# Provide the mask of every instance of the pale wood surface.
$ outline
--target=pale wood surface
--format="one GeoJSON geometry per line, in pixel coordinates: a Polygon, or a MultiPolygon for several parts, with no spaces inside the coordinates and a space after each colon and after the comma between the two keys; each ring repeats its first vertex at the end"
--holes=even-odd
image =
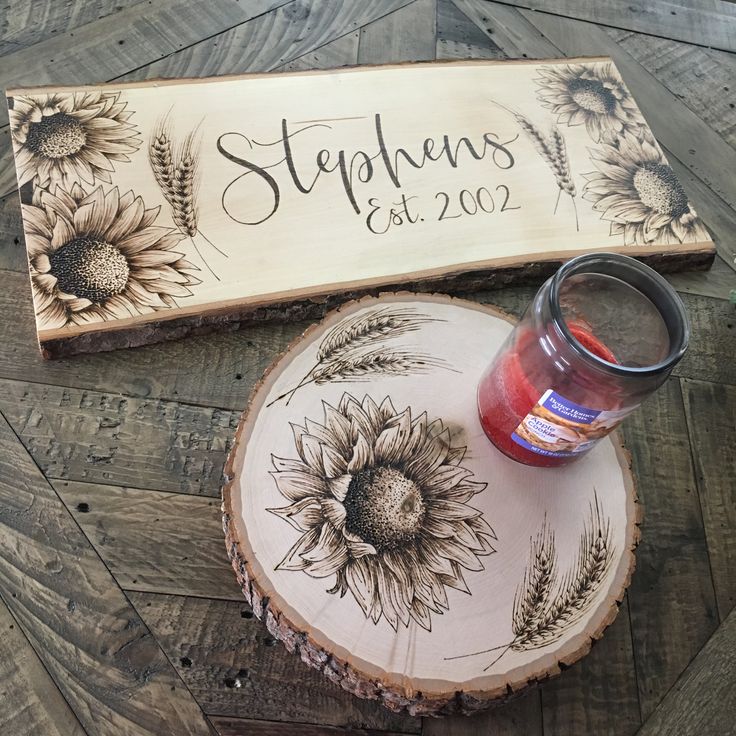
{"type": "MultiPolygon", "coordinates": [[[[424,730],[434,736],[514,735],[630,736],[648,719],[644,733],[723,736],[732,732],[734,705],[719,687],[734,683],[732,619],[710,646],[704,645],[733,607],[736,588],[733,507],[734,409],[736,312],[724,299],[736,283],[733,259],[736,218],[728,182],[736,125],[732,52],[705,48],[734,35],[725,3],[596,3],[544,0],[546,14],[521,12],[532,5],[471,0],[340,2],[293,0],[260,15],[254,3],[216,3],[197,18],[176,3],[10,1],[0,14],[0,69],[30,82],[105,82],[108,70],[129,80],[168,74],[225,74],[282,67],[296,70],[356,64],[361,53],[386,64],[413,52],[426,59],[433,42],[437,59],[563,56],[586,42],[598,52],[621,54],[629,64],[626,81],[663,102],[651,122],[684,186],[714,234],[722,259],[711,272],[670,277],[685,296],[694,326],[694,343],[671,385],[630,420],[626,432],[646,510],[644,536],[630,594],[613,627],[587,657],[555,680],[503,707],[471,718],[419,721],[398,717],[338,690],[271,641],[216,561],[226,559],[219,540],[218,479],[233,421],[265,367],[308,323],[249,327],[239,332],[47,364],[38,360],[7,127],[0,127],[0,193],[11,193],[0,201],[0,379],[0,409],[67,506],[66,534],[107,565],[106,590],[119,585],[180,676],[171,697],[190,691],[220,735],[376,736],[424,730]],[[160,34],[175,12],[192,30],[180,51],[160,34]],[[254,670],[264,685],[235,686],[240,670],[254,670]],[[178,525],[153,513],[167,503],[178,525]],[[141,456],[135,452],[137,434],[152,448],[141,456]],[[691,170],[692,148],[707,165],[691,170]],[[60,60],[58,77],[49,59],[60,60]]],[[[0,723],[12,722],[18,735],[60,732],[98,734],[100,725],[89,726],[89,714],[113,703],[109,691],[86,692],[68,673],[53,670],[51,654],[75,645],[88,646],[94,626],[115,642],[110,666],[121,667],[128,651],[110,619],[98,613],[79,629],[45,629],[43,644],[37,647],[38,624],[16,616],[8,572],[30,592],[34,576],[12,550],[20,477],[37,479],[29,486],[39,505],[48,497],[37,471],[12,459],[1,481],[2,596],[12,614],[0,614],[0,649],[15,653],[14,662],[3,656],[0,723]]],[[[153,732],[182,734],[197,727],[197,712],[160,692],[145,719],[176,709],[188,722],[153,732]]],[[[472,297],[518,314],[535,290],[532,286],[476,294],[472,297]]],[[[63,604],[40,598],[37,608],[44,621],[57,621],[80,582],[74,569],[57,583],[63,604]]],[[[143,673],[159,667],[159,656],[145,651],[138,662],[143,673]]],[[[29,536],[51,529],[44,515],[24,528],[29,536]]],[[[147,705],[134,695],[140,717],[147,705]]],[[[125,733],[117,720],[108,732],[125,733]]]]}
{"type": "MultiPolygon", "coordinates": [[[[414,62],[297,74],[228,76],[98,87],[88,93],[108,102],[103,109],[75,86],[15,87],[7,92],[18,174],[26,206],[22,209],[40,349],[46,358],[141,345],[245,321],[315,313],[312,304],[334,294],[351,297],[369,290],[433,279],[426,287],[447,290],[478,284],[495,270],[508,269],[508,283],[584,250],[615,250],[645,258],[670,271],[712,262],[716,247],[653,140],[652,132],[610,58],[587,56],[572,68],[563,59],[419,63],[434,56],[435,23],[426,3],[407,6],[360,30],[357,59],[360,64],[388,57],[414,62]],[[572,119],[565,105],[576,104],[573,85],[599,85],[609,97],[600,78],[621,98],[613,112],[600,114],[581,107],[572,119]],[[49,160],[45,149],[71,124],[84,142],[49,160]],[[618,192],[609,191],[616,170],[629,170],[630,183],[618,192]],[[110,241],[82,241],[87,220],[110,241]],[[385,48],[385,39],[415,39],[420,42],[385,48]],[[260,117],[243,120],[245,99],[260,117]],[[41,122],[20,123],[43,111],[41,122]],[[301,274],[298,284],[284,262],[301,274]]],[[[280,63],[295,53],[286,33],[279,37],[280,63]]],[[[360,21],[339,17],[349,27],[360,21]]]]}
{"type": "MultiPolygon", "coordinates": [[[[365,696],[380,682],[380,698],[391,707],[415,714],[462,713],[478,708],[456,700],[457,691],[472,693],[474,701],[490,703],[550,676],[584,656],[617,614],[633,565],[633,551],[638,539],[638,509],[628,461],[613,435],[579,464],[554,475],[519,466],[497,453],[487,453],[487,440],[476,417],[476,395],[464,389],[478,384],[482,372],[512,330],[511,318],[499,310],[444,295],[385,294],[347,303],[304,334],[267,372],[243,415],[225,471],[223,515],[228,551],[247,599],[277,637],[310,653],[308,659],[322,671],[325,657],[333,657],[348,669],[335,675],[344,688],[365,696]],[[555,536],[546,549],[563,576],[580,551],[582,528],[608,551],[601,578],[590,582],[592,593],[575,602],[576,616],[568,626],[560,616],[534,646],[515,646],[521,633],[510,621],[529,569],[529,542],[545,529],[555,536]],[[399,560],[384,536],[396,528],[382,520],[392,503],[377,508],[355,495],[354,483],[367,483],[369,499],[388,483],[371,479],[383,471],[395,474],[388,487],[432,487],[432,496],[417,500],[425,514],[414,528],[412,545],[399,560]],[[355,346],[354,327],[390,318],[383,338],[370,346],[407,360],[393,376],[360,364],[366,345],[355,346]],[[337,476],[351,485],[345,499],[332,500],[330,521],[342,513],[342,522],[331,546],[320,546],[328,522],[318,499],[328,490],[303,482],[303,472],[320,474],[315,484],[337,476]],[[350,401],[364,419],[355,421],[361,433],[345,451],[337,427],[351,415],[350,401]],[[307,449],[318,439],[334,437],[334,460],[314,463],[307,449]],[[357,564],[348,559],[349,531],[376,546],[357,564]],[[334,558],[342,548],[346,561],[328,573],[303,565],[302,560],[334,558]],[[457,503],[453,491],[460,475],[473,484],[474,496],[457,503]],[[316,533],[320,545],[293,559],[291,552],[316,533]],[[460,579],[449,585],[435,573],[439,560],[460,579]],[[340,361],[356,366],[362,375],[358,382],[340,374],[340,361]],[[431,446],[442,464],[422,471],[422,460],[431,446]],[[325,585],[339,584],[346,579],[345,595],[325,597],[325,585]],[[307,503],[317,504],[307,520],[288,519],[307,503]],[[330,363],[328,346],[336,342],[345,346],[337,364],[330,363]],[[442,442],[421,430],[423,415],[427,426],[440,426],[442,442]],[[461,454],[462,461],[439,455],[446,442],[461,454]],[[515,485],[529,491],[508,498],[508,489],[515,485]],[[355,585],[353,575],[374,580],[371,585],[355,585]],[[411,443],[408,430],[390,431],[391,424],[411,426],[411,443]],[[299,530],[281,529],[287,519],[299,530]],[[326,379],[304,382],[322,372],[326,379]]],[[[560,589],[555,582],[541,594],[544,601],[552,601],[560,589]]]]}

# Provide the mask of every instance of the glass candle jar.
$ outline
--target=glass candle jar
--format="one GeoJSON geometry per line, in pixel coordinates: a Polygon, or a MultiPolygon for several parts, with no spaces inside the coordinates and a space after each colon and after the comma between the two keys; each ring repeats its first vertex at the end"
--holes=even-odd
{"type": "Polygon", "coordinates": [[[600,253],[573,258],[543,285],[481,379],[478,388],[478,408],[483,429],[495,446],[509,457],[525,464],[548,467],[567,464],[587,451],[601,438],[607,435],[650,394],[664,382],[687,348],[690,327],[684,305],[672,287],[653,270],[628,256],[600,253]]]}

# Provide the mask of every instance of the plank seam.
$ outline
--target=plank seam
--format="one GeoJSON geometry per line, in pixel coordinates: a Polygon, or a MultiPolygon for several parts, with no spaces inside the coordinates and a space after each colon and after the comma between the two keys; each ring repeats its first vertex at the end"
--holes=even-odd
{"type": "Polygon", "coordinates": [[[601,28],[611,28],[623,31],[629,31],[653,37],[685,44],[702,48],[716,50],[735,55],[736,53],[731,49],[708,45],[691,41],[685,41],[668,36],[646,32],[608,23],[599,23],[591,21],[587,19],[548,10],[541,10],[521,2],[515,2],[512,0],[493,0],[494,3],[538,13],[577,21],[590,23],[601,28]]]}
{"type": "MultiPolygon", "coordinates": [[[[34,653],[40,665],[46,673],[62,699],[67,705],[75,720],[79,726],[81,732],[90,736],[89,732],[85,729],[72,705],[68,700],[59,686],[52,674],[47,667],[45,662],[36,649],[12,609],[8,604],[1,590],[0,591],[0,601],[7,609],[16,627],[30,648],[34,653]]],[[[8,423],[14,433],[12,426],[8,423]]],[[[0,411],[0,416],[4,416],[0,411]]]]}

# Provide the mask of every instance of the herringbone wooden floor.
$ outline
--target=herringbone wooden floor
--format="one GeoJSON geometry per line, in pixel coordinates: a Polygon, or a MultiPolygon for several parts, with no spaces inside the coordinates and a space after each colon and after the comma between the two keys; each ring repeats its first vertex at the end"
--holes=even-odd
{"type": "MultiPolygon", "coordinates": [[[[425,734],[429,736],[693,734],[715,736],[736,733],[736,454],[736,311],[727,294],[736,284],[736,5],[716,0],[612,0],[595,4],[579,0],[345,0],[0,0],[0,86],[63,84],[327,67],[406,60],[612,55],[694,203],[716,237],[719,256],[711,272],[672,276],[690,311],[694,336],[690,351],[668,384],[627,422],[625,432],[646,512],[636,574],[619,616],[589,656],[555,679],[505,707],[475,717],[422,722],[350,696],[301,664],[273,640],[242,599],[225,554],[220,523],[219,488],[223,463],[239,412],[264,368],[306,324],[276,324],[127,351],[45,363],[38,357],[6,113],[0,110],[0,722],[7,735],[199,734],[284,736],[425,734]]],[[[536,289],[524,287],[472,295],[517,313],[536,289]]]]}

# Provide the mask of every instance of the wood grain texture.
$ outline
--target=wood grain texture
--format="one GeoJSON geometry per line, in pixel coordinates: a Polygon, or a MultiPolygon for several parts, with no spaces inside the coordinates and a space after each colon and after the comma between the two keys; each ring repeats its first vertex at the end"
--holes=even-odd
{"type": "Polygon", "coordinates": [[[736,362],[727,358],[736,354],[736,330],[727,326],[735,324],[734,305],[723,300],[682,294],[683,301],[689,314],[691,325],[690,345],[683,359],[674,369],[673,374],[684,377],[730,384],[736,384],[736,362]]]}
{"type": "Polygon", "coordinates": [[[19,199],[14,192],[0,199],[0,270],[9,270],[24,274],[27,273],[28,265],[24,241],[19,199]]]}
{"type": "Polygon", "coordinates": [[[326,44],[406,5],[413,0],[368,0],[358,3],[346,3],[341,0],[293,0],[247,23],[202,41],[173,55],[138,69],[122,77],[123,81],[150,79],[158,77],[197,77],[271,70],[326,44]]]}
{"type": "MultiPolygon", "coordinates": [[[[721,620],[725,619],[736,603],[736,488],[736,387],[683,379],[682,387],[691,445],[715,591],[721,620]]],[[[736,331],[736,315],[732,313],[729,330],[736,331]]]]}
{"type": "Polygon", "coordinates": [[[634,652],[642,719],[646,720],[685,667],[717,627],[718,620],[703,523],[690,454],[690,445],[678,379],[672,378],[622,425],[626,442],[632,453],[634,470],[645,511],[641,528],[642,540],[637,550],[637,568],[628,594],[631,617],[634,652]]]}
{"type": "MultiPolygon", "coordinates": [[[[632,57],[612,40],[604,31],[593,24],[523,9],[522,14],[550,41],[568,56],[604,53],[612,57],[657,138],[665,148],[687,167],[722,199],[732,207],[736,204],[736,186],[732,174],[736,164],[736,152],[723,139],[632,57]]],[[[728,249],[724,258],[731,253],[728,249]]],[[[696,199],[696,209],[700,203],[696,199]]]]}
{"type": "Polygon", "coordinates": [[[40,0],[30,3],[23,0],[4,0],[0,22],[0,56],[5,56],[21,49],[38,43],[54,35],[66,33],[91,22],[113,14],[133,5],[140,4],[145,0],[93,0],[85,2],[77,2],[73,0],[40,0]]]}
{"type": "Polygon", "coordinates": [[[340,37],[330,42],[275,68],[274,71],[305,71],[315,69],[325,69],[357,64],[360,38],[360,30],[340,37]]]}
{"type": "Polygon", "coordinates": [[[4,602],[0,599],[0,722],[10,735],[17,736],[33,736],[37,734],[48,736],[86,736],[84,730],[31,645],[12,616],[4,602]]]}
{"type": "Polygon", "coordinates": [[[666,154],[675,173],[691,200],[697,203],[698,212],[711,232],[718,252],[728,267],[732,270],[736,270],[736,242],[733,237],[734,227],[736,227],[736,210],[730,206],[701,180],[691,169],[679,160],[672,152],[665,148],[666,154]]]}
{"type": "Polygon", "coordinates": [[[734,54],[695,46],[663,38],[657,38],[647,35],[612,29],[606,29],[607,34],[623,49],[671,91],[733,147],[736,146],[736,88],[734,82],[736,75],[736,58],[734,54]]]}
{"type": "Polygon", "coordinates": [[[435,59],[436,14],[437,0],[416,0],[410,4],[388,15],[361,28],[358,63],[363,64],[431,60],[435,59]]]}
{"type": "Polygon", "coordinates": [[[638,734],[640,736],[731,736],[734,732],[734,717],[736,713],[736,634],[736,611],[733,611],[690,664],[638,734]]]}
{"type": "Polygon", "coordinates": [[[482,59],[501,59],[506,57],[495,43],[474,24],[467,17],[452,0],[437,0],[437,26],[436,59],[461,59],[465,58],[482,59]]]}
{"type": "Polygon", "coordinates": [[[242,594],[230,569],[223,542],[219,500],[180,494],[57,480],[53,484],[65,504],[120,586],[126,590],[143,591],[229,599],[242,602],[242,594]]]}
{"type": "Polygon", "coordinates": [[[569,736],[629,736],[635,732],[641,723],[631,632],[627,601],[623,600],[619,615],[601,640],[596,643],[589,655],[554,680],[544,684],[541,691],[544,734],[565,734],[569,736]]]}
{"type": "Polygon", "coordinates": [[[131,600],[206,713],[212,715],[298,722],[356,728],[376,728],[417,734],[420,727],[419,720],[390,713],[378,703],[355,698],[299,662],[274,640],[245,603],[130,592],[131,600]]]}
{"type": "Polygon", "coordinates": [[[553,14],[560,17],[563,22],[575,18],[606,26],[621,28],[729,51],[736,51],[736,8],[730,3],[716,0],[607,0],[603,3],[591,3],[584,0],[509,0],[508,4],[553,14]]]}
{"type": "Polygon", "coordinates": [[[0,376],[36,382],[123,393],[131,397],[168,399],[240,410],[245,404],[252,385],[275,355],[306,327],[307,323],[256,325],[238,331],[216,335],[192,336],[186,340],[114,353],[91,355],[53,361],[42,361],[34,337],[35,330],[28,276],[22,273],[0,272],[0,327],[4,342],[0,355],[0,376]]]}
{"type": "Polygon", "coordinates": [[[46,480],[42,476],[4,418],[0,417],[0,536],[3,551],[0,560],[0,585],[7,605],[88,733],[124,735],[185,736],[211,732],[199,709],[151,635],[46,480]]]}
{"type": "Polygon", "coordinates": [[[520,736],[541,736],[543,732],[542,728],[541,687],[527,692],[513,700],[472,716],[454,716],[437,719],[425,719],[422,732],[423,736],[520,736]]]}
{"type": "Polygon", "coordinates": [[[683,293],[728,300],[731,292],[736,286],[736,272],[718,255],[709,271],[693,271],[676,274],[671,274],[666,277],[670,284],[678,291],[683,293]]]}
{"type": "Polygon", "coordinates": [[[502,57],[515,58],[553,58],[565,55],[532,25],[515,7],[485,0],[451,0],[454,4],[476,27],[485,36],[501,51],[502,57]]]}
{"type": "MultiPolygon", "coordinates": [[[[136,5],[63,34],[58,34],[38,44],[3,57],[0,86],[86,84],[113,80],[132,70],[168,56],[244,22],[280,4],[281,0],[215,0],[195,6],[185,0],[163,0],[150,5],[144,15],[136,5]]],[[[8,123],[4,107],[0,113],[0,124],[8,123]]]]}
{"type": "Polygon", "coordinates": [[[211,720],[220,736],[400,736],[400,732],[370,729],[342,728],[337,727],[300,723],[286,723],[282,722],[220,717],[212,717],[211,720]]]}
{"type": "Polygon", "coordinates": [[[214,496],[218,496],[222,468],[238,416],[234,411],[197,407],[165,401],[127,398],[120,395],[6,381],[0,382],[0,408],[47,477],[131,486],[214,496]]]}

